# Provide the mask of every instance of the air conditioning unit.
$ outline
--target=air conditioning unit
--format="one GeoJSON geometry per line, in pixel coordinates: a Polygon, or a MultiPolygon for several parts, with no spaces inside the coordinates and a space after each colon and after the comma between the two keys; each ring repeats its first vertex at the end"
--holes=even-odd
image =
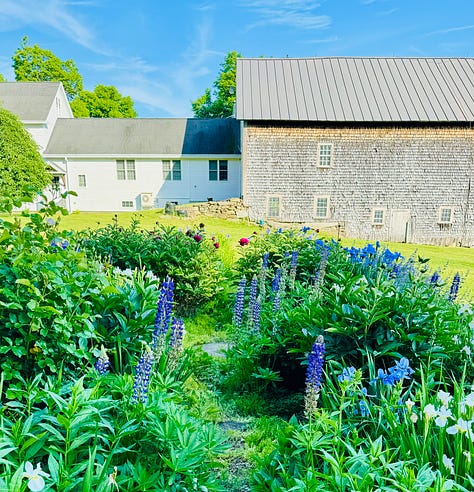
{"type": "Polygon", "coordinates": [[[153,194],[151,193],[142,193],[140,194],[141,204],[141,208],[144,209],[149,209],[153,208],[153,194]]]}

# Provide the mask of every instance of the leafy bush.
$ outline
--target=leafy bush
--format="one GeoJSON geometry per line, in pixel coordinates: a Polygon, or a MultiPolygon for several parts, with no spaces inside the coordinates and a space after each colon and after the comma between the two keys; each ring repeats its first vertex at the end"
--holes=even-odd
{"type": "Polygon", "coordinates": [[[176,297],[178,309],[183,313],[193,314],[198,305],[211,300],[217,301],[222,292],[227,269],[219,256],[217,238],[206,238],[204,228],[198,228],[194,231],[189,230],[184,232],[173,227],[159,226],[153,231],[141,230],[136,220],[127,228],[119,227],[117,220],[112,224],[97,230],[87,232],[81,242],[81,246],[90,255],[98,257],[123,270],[132,269],[144,269],[152,272],[161,279],[170,276],[176,282],[176,297]]]}

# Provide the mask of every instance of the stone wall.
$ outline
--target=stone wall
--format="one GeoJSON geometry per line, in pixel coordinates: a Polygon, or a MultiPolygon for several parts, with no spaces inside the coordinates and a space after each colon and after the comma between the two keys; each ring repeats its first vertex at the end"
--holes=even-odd
{"type": "Polygon", "coordinates": [[[279,196],[281,208],[278,220],[303,223],[315,221],[315,196],[329,197],[329,217],[321,221],[344,227],[346,235],[371,240],[392,240],[395,229],[395,218],[406,215],[406,240],[417,243],[474,245],[474,199],[470,188],[473,168],[474,134],[472,129],[447,127],[327,128],[319,127],[254,125],[246,124],[243,131],[242,160],[244,181],[243,186],[244,202],[249,208],[249,218],[256,220],[268,220],[268,197],[279,196]],[[333,145],[333,161],[329,168],[318,167],[318,143],[328,143],[333,145]],[[439,207],[453,207],[453,224],[438,224],[439,207]],[[383,225],[373,225],[373,208],[383,208],[385,217],[383,225]]]}
{"type": "Polygon", "coordinates": [[[181,215],[192,218],[200,215],[217,217],[229,219],[248,218],[248,207],[244,205],[242,200],[238,198],[230,198],[232,199],[221,201],[212,201],[176,206],[176,212],[181,215]]]}

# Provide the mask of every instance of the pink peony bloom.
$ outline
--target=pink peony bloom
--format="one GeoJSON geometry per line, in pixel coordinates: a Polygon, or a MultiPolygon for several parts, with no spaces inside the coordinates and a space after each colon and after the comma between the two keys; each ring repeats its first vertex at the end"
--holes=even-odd
{"type": "Polygon", "coordinates": [[[248,245],[249,243],[249,239],[247,238],[242,238],[239,240],[239,244],[242,246],[248,245]]]}

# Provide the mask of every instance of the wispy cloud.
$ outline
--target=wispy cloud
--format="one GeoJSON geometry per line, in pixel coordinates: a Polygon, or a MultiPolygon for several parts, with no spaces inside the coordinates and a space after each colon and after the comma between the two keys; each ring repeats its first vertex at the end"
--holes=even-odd
{"type": "Polygon", "coordinates": [[[322,44],[331,43],[339,41],[339,37],[337,36],[330,36],[330,37],[319,39],[314,39],[305,41],[305,44],[322,44]]]}
{"type": "Polygon", "coordinates": [[[301,29],[321,29],[331,25],[331,18],[327,15],[319,15],[315,12],[322,4],[307,0],[243,0],[240,5],[254,12],[257,15],[258,19],[247,27],[252,28],[263,25],[284,25],[301,29]]]}
{"type": "Polygon", "coordinates": [[[397,7],[392,9],[378,12],[375,14],[380,17],[387,17],[398,11],[397,7]]]}
{"type": "MultiPolygon", "coordinates": [[[[72,5],[84,5],[85,2],[78,1],[69,2],[62,0],[1,0],[0,5],[0,31],[7,31],[21,28],[30,25],[45,26],[52,29],[70,39],[94,52],[105,54],[103,50],[99,49],[93,32],[83,23],[78,20],[78,16],[69,11],[68,7],[72,5]]],[[[88,1],[87,5],[93,5],[93,2],[88,1]]]]}
{"type": "Polygon", "coordinates": [[[474,24],[470,24],[472,25],[468,25],[462,26],[449,28],[433,31],[425,34],[425,36],[445,35],[450,33],[455,32],[470,30],[474,29],[474,24]]]}

